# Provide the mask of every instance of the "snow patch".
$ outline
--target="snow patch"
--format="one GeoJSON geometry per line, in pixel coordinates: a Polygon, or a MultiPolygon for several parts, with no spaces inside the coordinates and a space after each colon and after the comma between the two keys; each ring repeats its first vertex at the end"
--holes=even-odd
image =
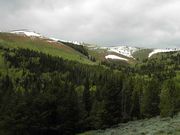
{"type": "Polygon", "coordinates": [[[47,42],[56,42],[61,41],[59,39],[51,37],[52,38],[47,38],[51,40],[47,42]]]}
{"type": "Polygon", "coordinates": [[[179,51],[180,49],[155,49],[150,53],[149,54],[148,58],[149,56],[149,58],[155,54],[163,52],[170,52],[175,51],[179,51]]]}
{"type": "Polygon", "coordinates": [[[71,41],[63,40],[51,37],[49,38],[50,37],[45,37],[41,35],[38,33],[32,31],[26,30],[17,30],[9,32],[15,34],[24,35],[30,37],[36,37],[48,39],[47,42],[56,42],[60,41],[64,42],[71,43],[78,45],[83,45],[83,43],[81,42],[75,41],[71,41]]]}
{"type": "Polygon", "coordinates": [[[83,45],[83,43],[82,42],[74,41],[61,40],[58,41],[60,41],[70,43],[72,43],[76,45],[83,45]]]}
{"type": "Polygon", "coordinates": [[[51,39],[52,41],[59,42],[57,41],[70,43],[77,45],[82,45],[83,43],[76,41],[69,41],[55,38],[52,37],[48,39],[51,39]]]}
{"type": "Polygon", "coordinates": [[[115,52],[119,54],[123,55],[130,58],[133,58],[132,54],[140,49],[140,48],[133,47],[123,46],[118,46],[116,47],[101,47],[102,49],[106,49],[111,52],[115,52]]]}
{"type": "Polygon", "coordinates": [[[120,60],[129,61],[127,59],[114,55],[108,55],[104,57],[107,59],[116,59],[120,60]]]}
{"type": "Polygon", "coordinates": [[[52,38],[48,38],[50,39],[57,42],[58,40],[59,42],[59,39],[51,37],[52,38]]]}
{"type": "Polygon", "coordinates": [[[29,37],[41,37],[41,35],[32,31],[28,31],[18,30],[17,31],[13,31],[9,33],[17,34],[21,34],[25,35],[29,37]]]}

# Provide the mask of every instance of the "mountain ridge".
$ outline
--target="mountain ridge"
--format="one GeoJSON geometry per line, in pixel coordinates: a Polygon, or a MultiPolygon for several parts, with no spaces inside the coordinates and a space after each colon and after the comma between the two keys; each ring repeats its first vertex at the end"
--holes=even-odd
{"type": "Polygon", "coordinates": [[[128,61],[128,59],[136,59],[138,58],[134,56],[135,52],[137,55],[140,51],[145,49],[150,51],[145,52],[147,53],[146,59],[147,58],[149,58],[155,55],[155,54],[169,52],[176,51],[180,51],[180,48],[168,48],[164,49],[158,48],[153,48],[137,47],[133,47],[125,45],[119,46],[108,46],[108,47],[93,45],[94,44],[89,44],[82,42],[74,41],[70,41],[59,39],[56,38],[43,36],[43,35],[34,31],[25,29],[22,29],[18,30],[14,30],[7,33],[15,34],[20,35],[21,35],[33,38],[39,38],[47,40],[47,42],[54,42],[67,43],[71,43],[75,45],[81,45],[87,47],[87,49],[93,50],[98,52],[100,50],[104,50],[106,52],[106,56],[105,54],[104,59],[126,60],[124,59],[129,58],[125,61],[128,61]],[[109,55],[114,55],[114,57],[109,57],[109,55]],[[119,55],[123,56],[121,59],[119,55]],[[116,54],[111,54],[114,53],[116,54]]]}

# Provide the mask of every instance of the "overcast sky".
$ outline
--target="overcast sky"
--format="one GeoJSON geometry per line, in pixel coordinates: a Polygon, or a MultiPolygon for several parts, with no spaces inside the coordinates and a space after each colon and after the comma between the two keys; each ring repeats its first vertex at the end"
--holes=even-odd
{"type": "Polygon", "coordinates": [[[33,30],[47,36],[63,39],[69,40],[82,41],[90,43],[94,43],[106,46],[119,45],[125,45],[162,48],[169,47],[180,47],[180,0],[0,0],[0,31],[7,31],[19,29],[26,29],[33,30]]]}

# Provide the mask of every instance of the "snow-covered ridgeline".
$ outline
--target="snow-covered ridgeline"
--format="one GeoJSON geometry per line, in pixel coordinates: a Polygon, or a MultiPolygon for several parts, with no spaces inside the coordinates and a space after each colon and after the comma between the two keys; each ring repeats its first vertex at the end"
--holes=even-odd
{"type": "Polygon", "coordinates": [[[43,37],[41,35],[32,31],[28,31],[18,30],[17,31],[13,31],[9,33],[17,34],[21,34],[31,37],[43,37]]]}
{"type": "Polygon", "coordinates": [[[43,36],[41,34],[28,30],[14,30],[16,31],[12,31],[9,33],[24,35],[30,37],[37,37],[42,38],[49,39],[48,42],[58,42],[59,41],[71,43],[78,45],[82,45],[84,43],[76,41],[71,41],[63,40],[51,37],[51,38],[43,36]]]}
{"type": "MultiPolygon", "coordinates": [[[[90,45],[91,49],[97,50],[95,49],[107,49],[107,51],[111,52],[115,52],[119,54],[123,55],[130,58],[133,58],[132,54],[137,51],[141,49],[140,48],[134,47],[123,46],[107,47],[102,47],[94,46],[95,45],[91,46],[90,45]]],[[[30,37],[35,37],[42,38],[47,40],[47,42],[57,42],[59,41],[76,44],[77,45],[84,45],[84,43],[82,42],[75,41],[71,41],[63,40],[55,38],[51,38],[43,36],[40,34],[33,31],[28,30],[24,29],[26,30],[16,30],[9,33],[11,33],[23,35],[30,37]]],[[[155,49],[150,53],[149,54],[149,58],[155,54],[163,52],[180,51],[179,47],[178,49],[155,49]]]]}
{"type": "Polygon", "coordinates": [[[70,43],[72,43],[76,45],[83,45],[83,43],[82,42],[74,41],[61,40],[58,41],[60,41],[70,43]]]}
{"type": "Polygon", "coordinates": [[[116,59],[120,60],[129,61],[127,59],[114,55],[108,55],[104,57],[107,59],[116,59]]]}
{"type": "Polygon", "coordinates": [[[180,49],[155,49],[150,53],[149,54],[148,58],[149,56],[149,58],[155,54],[163,52],[170,52],[175,51],[179,51],[180,49]]]}
{"type": "Polygon", "coordinates": [[[140,49],[135,47],[122,46],[118,46],[116,47],[102,47],[102,49],[106,49],[111,52],[115,52],[119,54],[123,55],[130,58],[133,58],[132,54],[140,49]]]}
{"type": "Polygon", "coordinates": [[[83,43],[82,42],[74,41],[69,41],[55,38],[52,37],[50,38],[49,39],[55,42],[59,42],[57,41],[62,42],[72,43],[76,45],[83,45],[83,43]]]}
{"type": "Polygon", "coordinates": [[[51,40],[55,42],[61,41],[59,39],[51,37],[52,38],[48,38],[51,40]]]}

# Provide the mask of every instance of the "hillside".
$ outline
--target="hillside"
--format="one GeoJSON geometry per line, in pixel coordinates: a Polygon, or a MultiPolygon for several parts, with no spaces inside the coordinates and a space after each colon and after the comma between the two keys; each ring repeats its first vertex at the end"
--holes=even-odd
{"type": "Polygon", "coordinates": [[[131,47],[125,46],[107,47],[102,47],[86,44],[85,44],[87,47],[89,54],[90,54],[96,58],[97,60],[102,61],[109,59],[114,60],[117,62],[117,60],[125,61],[130,64],[135,64],[137,62],[142,62],[143,60],[150,59],[150,58],[155,56],[159,54],[162,54],[170,52],[176,52],[180,51],[180,49],[179,48],[169,49],[157,49],[149,48],[131,47]],[[109,54],[110,56],[110,57],[108,56],[109,54]],[[111,56],[112,55],[114,56],[111,56]]]}
{"type": "Polygon", "coordinates": [[[133,121],[126,123],[120,124],[111,128],[104,130],[92,131],[81,134],[79,135],[179,135],[180,133],[180,114],[172,118],[169,117],[165,118],[156,117],[154,118],[141,120],[137,121],[133,121]]]}
{"type": "Polygon", "coordinates": [[[52,41],[52,40],[45,38],[40,38],[40,36],[37,37],[35,36],[31,33],[29,33],[33,35],[27,36],[26,36],[20,33],[21,34],[4,33],[0,33],[0,46],[3,46],[9,48],[26,48],[41,52],[52,55],[53,56],[57,56],[65,58],[65,59],[78,61],[83,63],[92,64],[92,62],[91,61],[87,59],[87,57],[75,50],[70,47],[67,46],[61,43],[52,41]]]}
{"type": "Polygon", "coordinates": [[[140,61],[144,61],[142,60],[148,59],[149,54],[154,50],[152,49],[142,49],[133,53],[133,57],[140,61]]]}
{"type": "MultiPolygon", "coordinates": [[[[101,129],[108,129],[100,132],[111,133],[111,127],[118,125],[125,125],[124,131],[132,131],[139,127],[139,122],[143,128],[142,133],[150,132],[149,128],[146,124],[162,120],[158,118],[152,118],[157,116],[164,117],[175,117],[180,111],[180,51],[174,51],[157,53],[148,58],[150,51],[145,50],[138,54],[141,50],[132,49],[131,47],[119,47],[111,49],[86,45],[78,44],[74,42],[55,40],[45,37],[40,34],[28,31],[16,31],[16,33],[0,33],[0,134],[5,135],[58,135],[72,135],[89,131],[96,133],[101,129]],[[133,53],[138,57],[146,57],[141,59],[134,58],[133,53]],[[139,120],[126,124],[121,124],[134,120],[139,120]],[[125,50],[126,54],[123,53],[125,50]]],[[[166,133],[166,131],[160,127],[156,129],[158,132],[162,129],[161,133],[166,133]]],[[[167,120],[167,125],[171,123],[171,120],[167,120]]],[[[115,134],[118,132],[122,133],[118,130],[111,134],[115,134]]],[[[152,124],[152,129],[156,128],[152,124]]],[[[177,133],[180,131],[177,128],[177,133]]]]}
{"type": "Polygon", "coordinates": [[[33,50],[42,52],[54,56],[58,56],[63,58],[80,62],[90,64],[95,64],[106,61],[115,61],[115,63],[136,64],[138,61],[142,62],[142,61],[160,53],[164,53],[174,51],[179,51],[179,48],[171,49],[154,49],[135,47],[122,46],[110,47],[101,47],[76,41],[69,41],[52,38],[46,37],[38,33],[32,31],[26,30],[17,30],[7,33],[0,33],[0,46],[6,46],[12,48],[28,48],[33,50]]]}

